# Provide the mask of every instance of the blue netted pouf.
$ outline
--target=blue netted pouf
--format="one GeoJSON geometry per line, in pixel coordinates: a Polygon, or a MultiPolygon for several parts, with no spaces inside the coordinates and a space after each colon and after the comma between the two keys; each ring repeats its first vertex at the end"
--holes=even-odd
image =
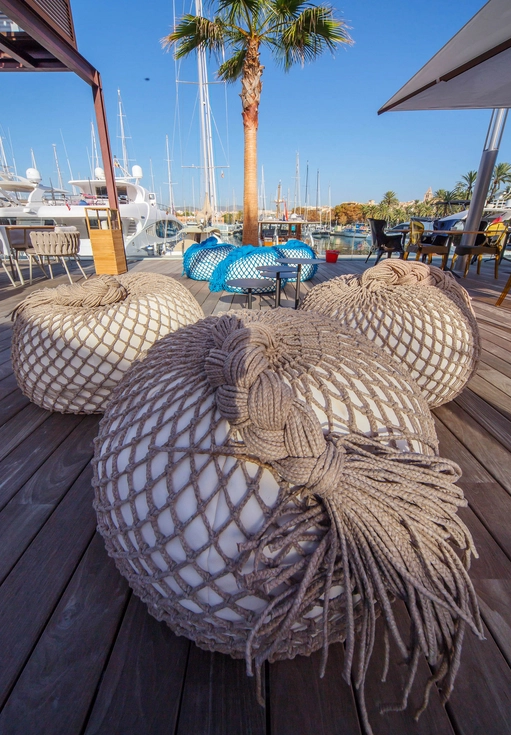
{"type": "MultiPolygon", "coordinates": [[[[236,279],[258,279],[263,277],[257,267],[264,265],[278,265],[278,257],[284,257],[272,247],[257,247],[249,245],[235,248],[216,266],[210,280],[210,291],[217,292],[224,290],[234,293],[243,293],[243,289],[235,287],[227,286],[227,282],[236,279]]],[[[254,289],[252,293],[269,293],[275,291],[275,279],[268,279],[268,286],[258,289],[254,289]]],[[[284,278],[281,285],[286,285],[284,278]]]]}
{"type": "Polygon", "coordinates": [[[233,250],[234,246],[226,243],[221,243],[212,237],[201,243],[194,244],[184,253],[183,260],[183,274],[192,279],[201,281],[205,281],[209,280],[216,266],[233,250]]]}
{"type": "MultiPolygon", "coordinates": [[[[296,256],[302,258],[309,258],[313,259],[317,257],[312,247],[302,241],[295,239],[288,241],[285,243],[274,248],[278,257],[287,258],[291,258],[296,256]]],[[[302,264],[300,281],[303,282],[309,280],[315,276],[318,266],[302,264]]],[[[290,278],[289,281],[293,283],[296,279],[290,278]]]]}

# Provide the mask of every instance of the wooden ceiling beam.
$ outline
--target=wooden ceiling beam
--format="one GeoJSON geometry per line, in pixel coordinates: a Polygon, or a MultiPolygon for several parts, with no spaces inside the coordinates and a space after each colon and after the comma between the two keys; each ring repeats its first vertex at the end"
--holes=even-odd
{"type": "Polygon", "coordinates": [[[95,87],[95,68],[74,48],[59,34],[48,25],[22,0],[0,0],[0,9],[13,21],[56,58],[70,71],[75,73],[91,86],[95,87]]]}
{"type": "Polygon", "coordinates": [[[10,57],[18,62],[26,68],[34,70],[38,64],[26,53],[16,47],[16,43],[8,39],[4,35],[0,34],[0,50],[6,52],[10,57]]]}

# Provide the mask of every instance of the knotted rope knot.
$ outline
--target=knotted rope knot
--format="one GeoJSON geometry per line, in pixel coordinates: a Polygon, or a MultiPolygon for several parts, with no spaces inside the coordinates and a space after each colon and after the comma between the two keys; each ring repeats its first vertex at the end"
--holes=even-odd
{"type": "Polygon", "coordinates": [[[429,266],[424,263],[401,260],[388,260],[366,271],[361,277],[361,284],[372,291],[399,286],[413,285],[420,286],[436,286],[442,289],[444,282],[452,279],[451,274],[445,273],[440,269],[429,266]]]}
{"type": "Polygon", "coordinates": [[[64,306],[88,308],[95,308],[112,304],[127,299],[128,291],[119,280],[112,276],[102,275],[87,280],[80,284],[60,285],[55,288],[48,288],[37,291],[31,294],[18,305],[12,316],[13,319],[27,309],[43,309],[49,306],[64,306]]]}
{"type": "Polygon", "coordinates": [[[331,495],[339,484],[339,477],[344,460],[344,450],[325,437],[319,421],[312,408],[296,397],[292,388],[273,367],[278,363],[279,347],[272,332],[264,324],[252,324],[246,327],[236,318],[222,317],[213,330],[213,342],[216,346],[211,348],[205,360],[205,370],[210,386],[216,390],[216,404],[221,416],[237,429],[249,454],[262,463],[268,463],[290,484],[299,485],[313,493],[331,495]]]}

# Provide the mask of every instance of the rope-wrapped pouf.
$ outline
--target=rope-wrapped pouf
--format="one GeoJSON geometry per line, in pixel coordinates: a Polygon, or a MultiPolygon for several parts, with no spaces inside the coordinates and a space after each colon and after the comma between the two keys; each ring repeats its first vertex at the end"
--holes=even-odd
{"type": "MultiPolygon", "coordinates": [[[[301,241],[296,239],[292,239],[281,245],[277,246],[274,248],[278,255],[278,257],[287,258],[297,257],[304,258],[309,258],[313,259],[317,257],[312,247],[301,241]]],[[[316,265],[312,265],[302,264],[301,271],[301,282],[309,280],[315,276],[318,266],[316,265]]],[[[289,278],[289,282],[295,282],[297,279],[289,278]]]]}
{"type": "Polygon", "coordinates": [[[426,264],[400,260],[388,260],[358,275],[341,276],[316,286],[309,291],[300,308],[307,310],[313,310],[338,319],[345,325],[355,329],[383,348],[408,370],[421,389],[430,406],[435,407],[450,401],[460,393],[475,372],[480,352],[479,334],[469,295],[450,273],[426,264]]]}
{"type": "Polygon", "coordinates": [[[42,289],[31,294],[16,308],[12,344],[12,360],[14,373],[21,390],[31,401],[48,410],[73,413],[88,413],[103,412],[111,392],[133,361],[139,359],[154,342],[183,326],[191,324],[204,316],[201,308],[186,288],[172,278],[148,273],[134,273],[115,277],[99,276],[79,284],[42,289]]]}
{"type": "Polygon", "coordinates": [[[382,613],[388,631],[410,666],[411,687],[420,653],[424,653],[449,694],[457,667],[465,625],[481,634],[477,602],[466,570],[474,548],[468,531],[455,512],[466,501],[455,483],[461,473],[455,464],[436,455],[437,442],[431,416],[419,389],[382,350],[322,314],[277,310],[210,317],[158,342],[143,361],[132,366],[112,396],[95,442],[94,481],[99,530],[121,573],[157,618],[204,648],[246,658],[249,674],[264,662],[324,649],[323,671],[328,643],[346,639],[344,676],[349,682],[354,653],[358,656],[355,678],[362,690],[373,647],[376,615],[382,613]],[[411,618],[411,638],[401,638],[390,603],[396,596],[407,602],[411,618]]]}
{"type": "MultiPolygon", "coordinates": [[[[243,293],[243,289],[227,285],[227,281],[238,279],[258,279],[265,278],[269,286],[253,289],[252,293],[270,293],[275,291],[276,280],[262,276],[257,266],[268,265],[278,265],[278,258],[282,256],[272,247],[259,247],[248,245],[247,246],[235,247],[216,267],[211,277],[209,287],[212,292],[218,292],[223,290],[234,293],[243,293]]],[[[286,280],[282,279],[281,284],[285,286],[286,280]]]]}
{"type": "Polygon", "coordinates": [[[209,281],[216,266],[233,250],[234,246],[226,243],[220,243],[214,238],[209,238],[203,243],[198,243],[191,246],[183,255],[183,274],[192,279],[202,281],[209,281]]]}

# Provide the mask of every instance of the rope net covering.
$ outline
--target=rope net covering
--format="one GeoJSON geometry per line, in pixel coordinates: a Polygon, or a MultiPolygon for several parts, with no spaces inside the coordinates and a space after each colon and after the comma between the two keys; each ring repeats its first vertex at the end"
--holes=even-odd
{"type": "Polygon", "coordinates": [[[115,277],[99,276],[82,283],[43,289],[30,294],[16,309],[12,343],[13,370],[22,392],[32,401],[45,409],[67,413],[102,413],[111,392],[133,361],[138,359],[160,338],[203,317],[202,309],[186,288],[172,278],[148,273],[134,273],[115,277]]]}
{"type": "MultiPolygon", "coordinates": [[[[292,240],[288,240],[285,244],[274,247],[278,257],[287,258],[295,257],[297,256],[301,258],[316,258],[316,254],[312,247],[301,241],[296,239],[292,240]]],[[[300,281],[303,282],[309,280],[315,276],[318,266],[302,264],[300,281]]],[[[297,280],[290,277],[289,282],[294,282],[297,280]]]]}
{"type": "Polygon", "coordinates": [[[226,243],[219,243],[216,241],[210,244],[200,243],[191,246],[183,255],[183,274],[192,279],[202,281],[209,281],[216,266],[233,250],[234,246],[226,243]]]}
{"type": "MultiPolygon", "coordinates": [[[[258,676],[262,663],[323,649],[323,672],[329,643],[346,640],[344,677],[362,690],[374,643],[376,617],[383,615],[387,645],[391,639],[410,668],[401,706],[405,707],[421,653],[426,655],[447,698],[457,669],[465,626],[482,634],[476,598],[467,571],[474,547],[469,533],[455,511],[466,504],[456,481],[461,473],[454,463],[437,457],[437,441],[428,407],[418,388],[383,351],[333,320],[313,312],[277,310],[210,317],[157,342],[142,362],[134,364],[112,395],[95,443],[94,480],[98,528],[119,569],[156,618],[205,649],[246,658],[248,673],[258,676]],[[410,614],[410,632],[399,630],[391,604],[396,597],[406,601],[410,614]]],[[[371,732],[363,704],[367,732],[371,732]]]]}
{"type": "Polygon", "coordinates": [[[358,275],[341,276],[313,287],[306,295],[300,308],[317,311],[340,320],[343,324],[356,330],[381,347],[407,370],[420,387],[431,408],[452,400],[461,392],[476,370],[480,352],[479,334],[469,295],[450,273],[426,264],[400,260],[388,260],[358,275]]]}
{"type": "MultiPolygon", "coordinates": [[[[253,293],[267,293],[275,291],[276,283],[275,279],[263,277],[256,266],[265,265],[278,265],[278,258],[283,257],[276,253],[275,248],[269,247],[259,247],[248,245],[247,246],[235,247],[216,267],[211,277],[209,286],[212,293],[224,290],[233,293],[244,293],[243,289],[226,285],[227,281],[237,279],[266,279],[269,286],[253,289],[253,293]]],[[[282,286],[287,282],[282,278],[282,286]]]]}

